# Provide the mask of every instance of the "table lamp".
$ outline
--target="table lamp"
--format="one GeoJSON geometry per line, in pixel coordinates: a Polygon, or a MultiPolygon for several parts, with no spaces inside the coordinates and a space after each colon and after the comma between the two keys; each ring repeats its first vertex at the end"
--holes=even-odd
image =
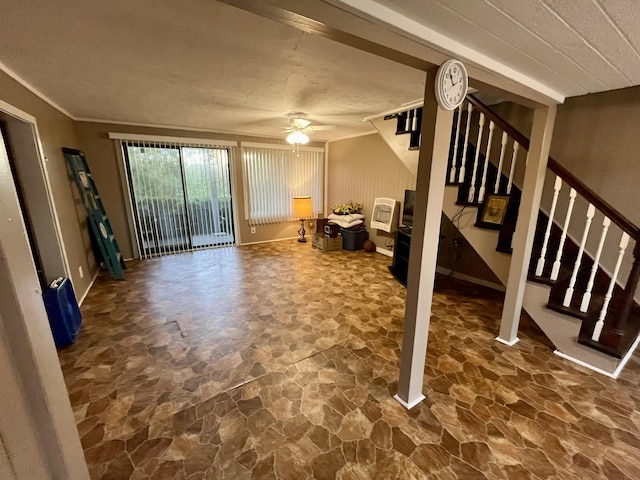
{"type": "Polygon", "coordinates": [[[302,243],[307,242],[305,236],[304,219],[312,217],[312,201],[311,196],[294,196],[293,199],[293,213],[295,217],[300,218],[301,226],[297,233],[301,236],[297,241],[302,243]]]}

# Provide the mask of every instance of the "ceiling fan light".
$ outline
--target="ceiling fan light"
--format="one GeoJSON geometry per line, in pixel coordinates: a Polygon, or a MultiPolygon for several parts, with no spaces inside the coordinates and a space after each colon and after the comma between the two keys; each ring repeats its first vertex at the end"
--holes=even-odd
{"type": "Polygon", "coordinates": [[[294,145],[297,144],[301,144],[303,145],[309,142],[309,137],[304,132],[298,131],[294,131],[287,136],[286,141],[290,144],[294,145]]]}

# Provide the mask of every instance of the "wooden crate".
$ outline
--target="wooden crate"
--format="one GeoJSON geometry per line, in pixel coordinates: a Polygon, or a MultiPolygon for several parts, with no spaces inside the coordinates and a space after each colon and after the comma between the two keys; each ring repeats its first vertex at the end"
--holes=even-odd
{"type": "Polygon", "coordinates": [[[341,236],[334,238],[328,238],[321,234],[317,233],[313,234],[312,241],[312,245],[313,247],[325,252],[340,250],[342,249],[342,242],[343,240],[341,236]]]}

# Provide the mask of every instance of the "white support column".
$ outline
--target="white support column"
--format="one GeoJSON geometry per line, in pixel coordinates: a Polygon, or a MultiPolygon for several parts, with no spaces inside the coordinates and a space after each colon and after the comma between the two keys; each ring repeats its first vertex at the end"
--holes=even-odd
{"type": "Polygon", "coordinates": [[[516,227],[513,237],[513,249],[506,291],[498,341],[512,346],[518,341],[517,334],[520,318],[528,269],[536,227],[541,196],[543,188],[550,146],[556,116],[557,106],[543,107],[535,109],[529,150],[527,156],[527,164],[524,178],[520,205],[516,227]]]}
{"type": "Polygon", "coordinates": [[[397,395],[393,397],[407,408],[411,408],[419,403],[425,398],[422,391],[427,345],[435,276],[439,236],[453,114],[438,107],[434,93],[435,74],[438,69],[434,68],[427,71],[422,126],[422,142],[420,148],[416,187],[416,195],[408,274],[407,291],[400,373],[397,395]]]}

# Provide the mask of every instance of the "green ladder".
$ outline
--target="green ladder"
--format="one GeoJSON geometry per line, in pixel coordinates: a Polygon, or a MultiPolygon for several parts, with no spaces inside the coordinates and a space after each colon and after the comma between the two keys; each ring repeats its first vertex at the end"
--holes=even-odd
{"type": "Polygon", "coordinates": [[[110,274],[114,279],[125,280],[123,269],[126,268],[118,245],[104,207],[89,169],[84,153],[79,150],[68,148],[63,148],[63,154],[77,186],[88,216],[88,222],[100,251],[103,260],[110,274]]]}

